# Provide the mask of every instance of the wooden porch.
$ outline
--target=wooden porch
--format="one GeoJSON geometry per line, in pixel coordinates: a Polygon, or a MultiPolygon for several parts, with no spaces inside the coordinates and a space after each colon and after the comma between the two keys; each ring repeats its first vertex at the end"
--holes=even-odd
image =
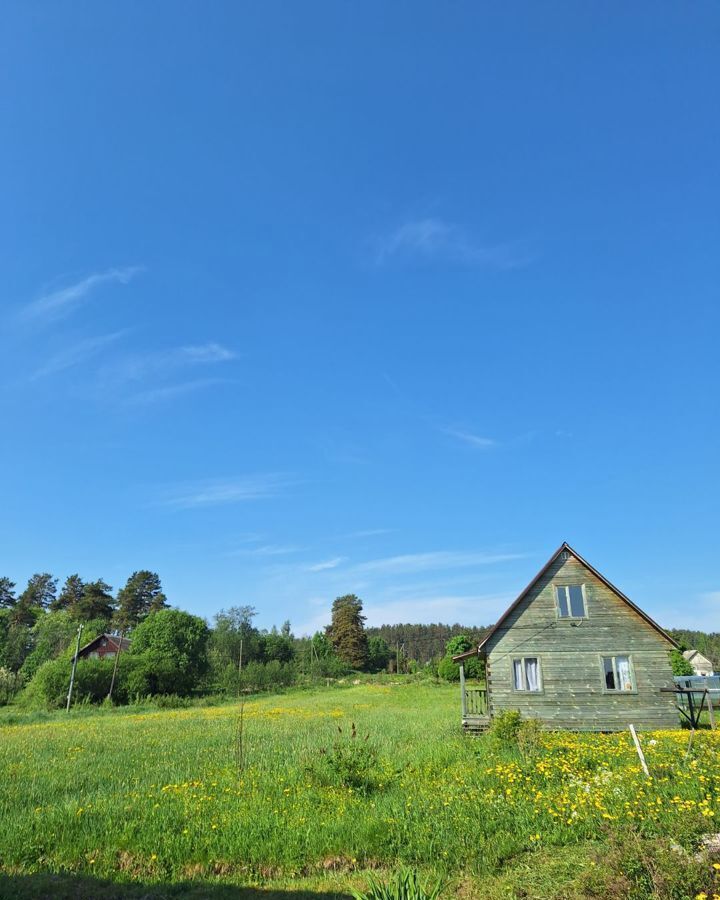
{"type": "Polygon", "coordinates": [[[480,733],[486,730],[490,724],[490,718],[487,687],[468,687],[465,680],[464,667],[461,662],[460,671],[461,705],[463,730],[468,733],[480,733]]]}

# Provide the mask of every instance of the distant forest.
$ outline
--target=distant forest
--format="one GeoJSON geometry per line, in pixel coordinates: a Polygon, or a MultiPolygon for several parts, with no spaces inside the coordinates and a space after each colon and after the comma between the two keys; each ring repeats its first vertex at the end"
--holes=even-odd
{"type": "Polygon", "coordinates": [[[447,641],[460,634],[467,636],[473,644],[478,643],[489,631],[491,626],[464,626],[460,624],[406,624],[384,625],[377,627],[366,627],[368,637],[380,637],[387,643],[391,650],[407,659],[416,660],[420,665],[439,659],[444,655],[447,641]]]}
{"type": "Polygon", "coordinates": [[[667,629],[668,633],[680,644],[683,649],[692,649],[697,650],[708,658],[712,663],[716,673],[720,671],[720,632],[706,633],[698,630],[682,629],[667,629]]]}
{"type": "MultiPolygon", "coordinates": [[[[368,637],[377,636],[385,640],[394,653],[399,649],[401,655],[408,659],[413,659],[423,665],[444,655],[446,642],[455,635],[467,635],[473,643],[479,642],[492,626],[474,626],[435,624],[397,624],[366,628],[368,637]]],[[[709,633],[687,629],[665,629],[684,649],[696,649],[712,661],[715,671],[720,671],[720,632],[709,633]]]]}

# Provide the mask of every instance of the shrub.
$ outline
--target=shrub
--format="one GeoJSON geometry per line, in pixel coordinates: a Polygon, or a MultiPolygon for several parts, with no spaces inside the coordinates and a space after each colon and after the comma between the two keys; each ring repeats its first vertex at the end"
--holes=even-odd
{"type": "Polygon", "coordinates": [[[670,653],[670,659],[673,676],[693,676],[695,671],[690,663],[683,655],[682,651],[679,649],[673,649],[670,653]]]}
{"type": "Polygon", "coordinates": [[[507,746],[516,746],[518,735],[522,722],[522,718],[521,713],[517,710],[502,710],[493,717],[489,731],[496,743],[507,746]]]}
{"type": "Polygon", "coordinates": [[[437,900],[440,895],[441,887],[439,883],[430,891],[426,890],[421,884],[418,874],[415,870],[409,869],[399,872],[390,882],[383,884],[372,876],[370,880],[370,889],[366,892],[353,891],[352,896],[357,900],[437,900]]]}
{"type": "MultiPolygon", "coordinates": [[[[456,635],[447,642],[445,655],[439,662],[437,668],[438,676],[448,681],[455,682],[459,681],[459,664],[454,662],[452,657],[472,649],[473,645],[470,639],[465,635],[456,635]]],[[[466,677],[479,679],[484,678],[485,673],[484,662],[476,654],[463,661],[466,677]]]]}
{"type": "Polygon", "coordinates": [[[330,749],[320,749],[320,774],[327,780],[338,785],[365,793],[376,787],[378,781],[377,762],[377,751],[369,742],[369,734],[362,738],[358,736],[356,726],[352,723],[351,730],[346,736],[338,725],[339,736],[330,749]]]}
{"type": "Polygon", "coordinates": [[[277,660],[273,660],[267,663],[254,662],[247,664],[239,675],[237,683],[240,690],[255,692],[278,689],[290,686],[296,682],[296,667],[291,663],[283,663],[277,660]]]}
{"type": "MultiPolygon", "coordinates": [[[[72,667],[72,659],[68,653],[41,665],[18,699],[22,706],[33,708],[41,707],[56,708],[64,706],[66,702],[72,667]]],[[[85,703],[100,703],[104,701],[109,691],[115,659],[80,659],[77,666],[73,694],[73,705],[85,703]]],[[[123,704],[127,702],[129,694],[128,688],[134,671],[138,664],[138,660],[130,655],[123,653],[118,660],[118,671],[113,694],[113,701],[123,704]]]]}

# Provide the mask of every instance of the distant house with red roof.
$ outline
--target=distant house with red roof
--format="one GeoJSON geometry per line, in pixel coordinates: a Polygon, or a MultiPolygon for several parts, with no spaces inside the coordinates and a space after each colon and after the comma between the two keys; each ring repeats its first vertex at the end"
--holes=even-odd
{"type": "Polygon", "coordinates": [[[95,638],[79,650],[77,656],[78,659],[98,659],[113,658],[117,655],[119,651],[125,651],[129,650],[131,643],[129,639],[110,634],[104,633],[95,638]]]}

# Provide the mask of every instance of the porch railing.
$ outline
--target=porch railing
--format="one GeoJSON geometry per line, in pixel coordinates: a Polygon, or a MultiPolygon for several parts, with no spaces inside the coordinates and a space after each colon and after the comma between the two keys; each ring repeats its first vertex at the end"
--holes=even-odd
{"type": "Polygon", "coordinates": [[[488,710],[487,695],[487,690],[484,688],[466,688],[464,692],[463,716],[482,716],[487,715],[488,710]]]}

